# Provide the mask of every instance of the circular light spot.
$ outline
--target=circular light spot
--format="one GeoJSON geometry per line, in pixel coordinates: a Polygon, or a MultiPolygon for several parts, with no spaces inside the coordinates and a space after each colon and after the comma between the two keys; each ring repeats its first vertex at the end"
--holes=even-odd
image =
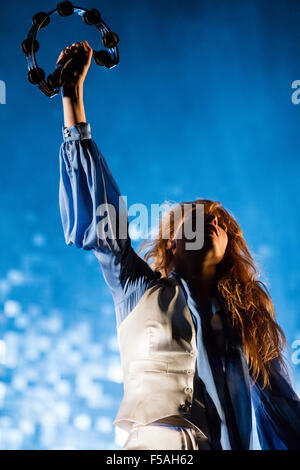
{"type": "Polygon", "coordinates": [[[74,426],[78,429],[82,431],[86,431],[90,429],[91,425],[91,419],[89,415],[85,414],[79,414],[81,415],[77,415],[74,419],[74,426]]]}

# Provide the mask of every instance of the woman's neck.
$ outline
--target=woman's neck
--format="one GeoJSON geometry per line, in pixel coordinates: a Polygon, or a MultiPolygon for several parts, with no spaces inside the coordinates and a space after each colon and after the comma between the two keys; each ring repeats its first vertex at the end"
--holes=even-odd
{"type": "Polygon", "coordinates": [[[213,297],[215,291],[216,285],[216,272],[217,268],[215,264],[207,264],[203,263],[201,267],[197,269],[197,273],[195,273],[191,270],[185,269],[180,269],[175,271],[185,280],[188,286],[192,296],[197,303],[202,303],[207,301],[213,297]]]}

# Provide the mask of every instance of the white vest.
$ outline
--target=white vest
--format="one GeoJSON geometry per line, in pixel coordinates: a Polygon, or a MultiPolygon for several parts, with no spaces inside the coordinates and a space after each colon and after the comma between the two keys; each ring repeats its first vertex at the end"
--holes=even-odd
{"type": "MultiPolygon", "coordinates": [[[[154,286],[148,288],[130,314],[126,317],[118,328],[118,335],[124,382],[124,395],[118,412],[114,422],[117,426],[129,432],[133,423],[147,424],[171,416],[179,416],[188,420],[190,407],[186,405],[193,402],[193,390],[197,356],[197,343],[196,332],[189,305],[179,282],[176,277],[164,278],[159,279],[154,286]],[[177,330],[181,332],[183,337],[187,337],[190,332],[190,340],[181,339],[181,345],[173,338],[172,333],[177,330]]],[[[213,399],[221,419],[221,442],[223,449],[230,449],[227,430],[221,406],[218,402],[214,381],[211,376],[210,385],[207,389],[213,399]]],[[[207,375],[210,371],[206,352],[200,340],[202,334],[199,324],[198,337],[200,352],[198,367],[201,377],[201,372],[207,375]]],[[[252,403],[252,421],[253,427],[250,442],[250,449],[261,449],[257,434],[255,414],[252,403]]],[[[191,309],[193,312],[193,304],[190,298],[191,309]]]]}
{"type": "Polygon", "coordinates": [[[128,432],[135,421],[144,425],[172,415],[180,415],[185,416],[193,399],[193,384],[197,356],[196,333],[191,314],[181,287],[175,277],[159,279],[156,284],[146,290],[136,306],[118,328],[118,335],[124,382],[124,396],[114,423],[128,432]],[[187,339],[182,339],[180,344],[171,336],[175,331],[183,333],[187,339]]]}

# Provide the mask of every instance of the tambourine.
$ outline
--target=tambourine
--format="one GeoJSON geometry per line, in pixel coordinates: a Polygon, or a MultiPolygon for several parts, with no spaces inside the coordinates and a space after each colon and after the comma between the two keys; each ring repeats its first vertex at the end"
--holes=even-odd
{"type": "Polygon", "coordinates": [[[111,69],[119,63],[119,54],[118,47],[119,39],[116,33],[112,32],[107,25],[102,19],[98,9],[86,9],[82,7],[75,6],[69,1],[65,1],[58,4],[56,8],[48,13],[42,12],[36,13],[32,19],[32,26],[27,37],[21,44],[21,48],[27,58],[28,70],[28,79],[32,84],[37,85],[44,94],[51,98],[59,93],[60,88],[64,83],[64,72],[69,63],[75,58],[73,57],[66,57],[59,61],[55,68],[54,72],[45,79],[45,74],[44,70],[38,67],[35,54],[39,49],[39,44],[36,38],[38,31],[50,24],[50,15],[57,14],[63,17],[67,17],[75,13],[82,17],[84,22],[90,26],[96,26],[102,36],[102,43],[105,48],[98,51],[93,50],[93,57],[96,64],[111,69]]]}

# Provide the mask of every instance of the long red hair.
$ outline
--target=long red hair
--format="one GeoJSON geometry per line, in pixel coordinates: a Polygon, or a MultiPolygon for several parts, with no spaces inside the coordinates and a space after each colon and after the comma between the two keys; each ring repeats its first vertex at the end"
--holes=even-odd
{"type": "MultiPolygon", "coordinates": [[[[248,248],[239,225],[233,216],[224,208],[220,202],[202,199],[198,199],[192,204],[204,204],[204,214],[212,214],[217,216],[219,225],[226,230],[228,237],[228,243],[223,260],[219,263],[217,273],[217,288],[225,303],[231,322],[241,338],[247,362],[254,382],[261,376],[263,387],[269,384],[270,361],[277,357],[285,368],[283,353],[286,342],[285,336],[276,319],[273,303],[267,288],[264,283],[260,281],[257,269],[248,248]]],[[[174,214],[174,204],[165,201],[169,208],[164,212],[159,224],[158,237],[144,241],[138,251],[139,252],[147,248],[144,258],[151,265],[152,269],[159,271],[161,275],[167,277],[173,268],[173,256],[171,250],[167,249],[168,239],[173,239],[177,229],[174,214]],[[165,236],[164,220],[165,216],[169,221],[169,237],[165,236]]],[[[184,204],[191,204],[191,202],[182,202],[175,205],[183,210],[184,204]]]]}

